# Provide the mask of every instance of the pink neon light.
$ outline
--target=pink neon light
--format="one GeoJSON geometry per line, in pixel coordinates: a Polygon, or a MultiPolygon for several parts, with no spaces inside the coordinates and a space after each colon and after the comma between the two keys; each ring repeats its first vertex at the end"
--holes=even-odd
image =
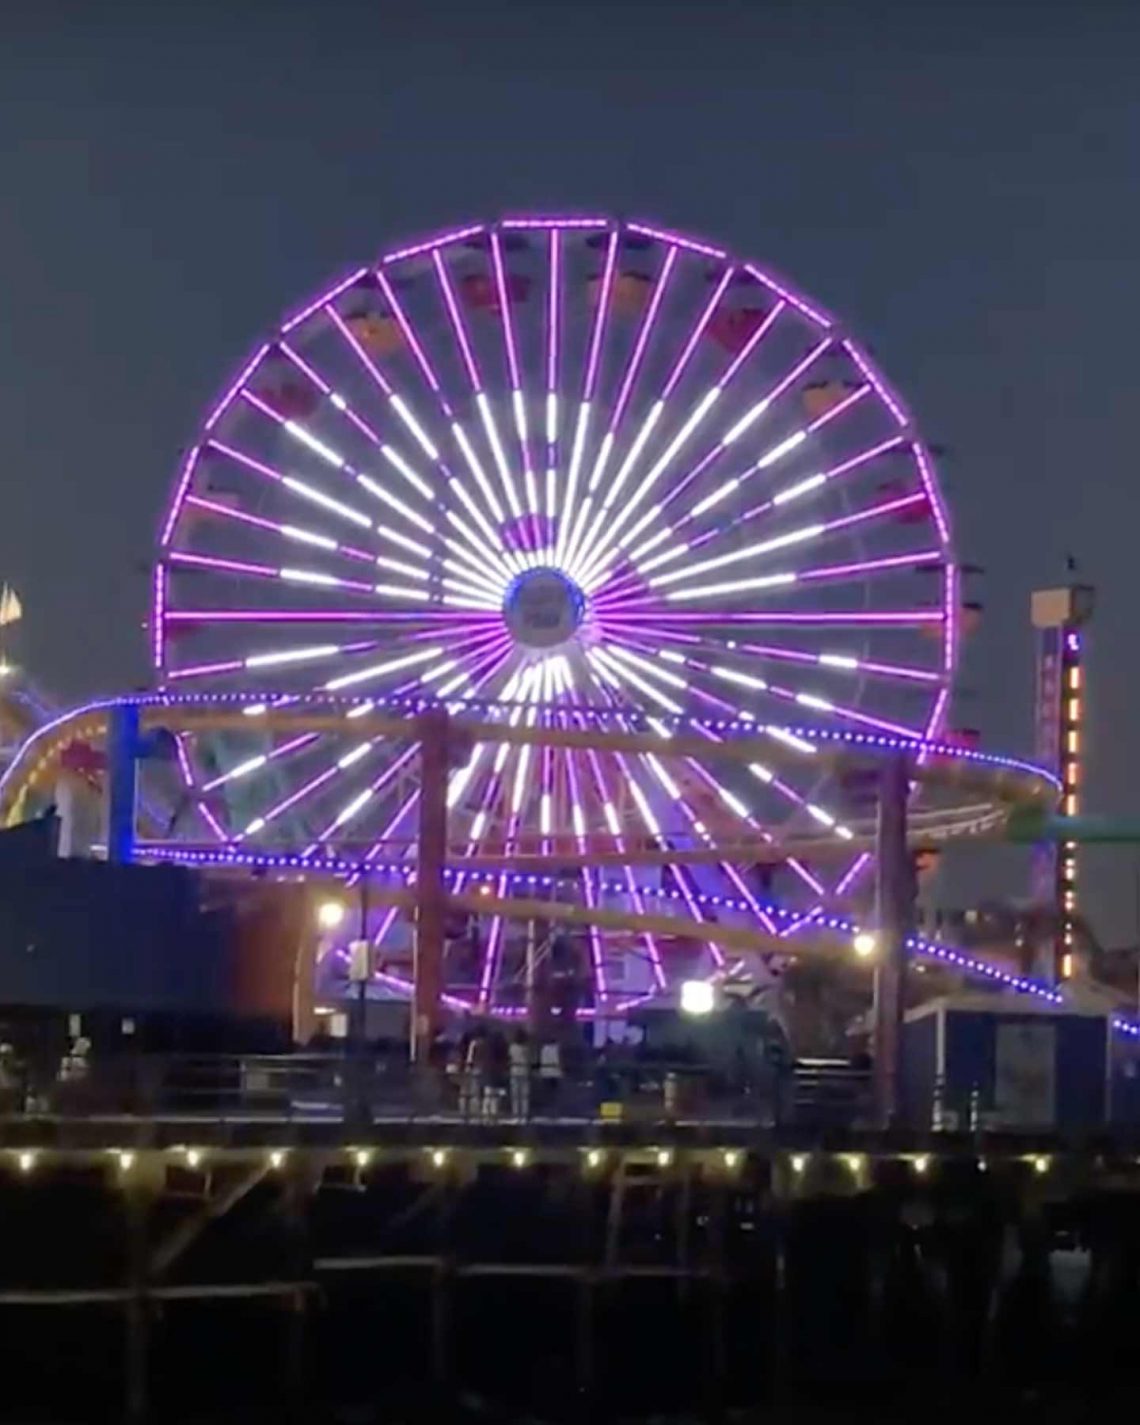
{"type": "Polygon", "coordinates": [[[479,393],[483,389],[480,376],[474,354],[451,283],[442,259],[437,251],[433,251],[432,258],[445,303],[473,391],[479,393]]]}
{"type": "Polygon", "coordinates": [[[646,236],[689,251],[716,259],[724,260],[728,254],[723,250],[680,234],[639,223],[628,223],[627,227],[628,231],[646,236]]]}
{"type": "Polygon", "coordinates": [[[232,401],[270,349],[269,343],[263,343],[234,379],[222,397],[208,416],[204,424],[204,433],[208,435],[212,430],[232,401]]]}
{"type": "Polygon", "coordinates": [[[201,449],[200,445],[195,445],[189,451],[184,461],[174,496],[169,508],[160,538],[161,548],[168,547],[188,489],[194,473],[201,449]]]}
{"type": "Polygon", "coordinates": [[[328,314],[334,325],[385,395],[390,398],[394,393],[394,389],[369,354],[359,342],[339,313],[332,307],[328,307],[328,314]]]}
{"type": "Polygon", "coordinates": [[[166,603],[166,588],[167,580],[165,564],[158,562],[154,568],[152,590],[151,639],[152,665],[157,670],[162,670],[164,659],[164,622],[166,603]]]}
{"type": "Polygon", "coordinates": [[[622,419],[641,365],[650,335],[677,259],[677,249],[671,246],[667,252],[641,323],[637,338],[629,359],[608,429],[613,432],[622,419]]]}
{"type": "Polygon", "coordinates": [[[288,623],[362,622],[381,627],[391,623],[434,624],[474,623],[478,622],[491,623],[501,626],[501,615],[496,612],[474,610],[470,612],[426,609],[414,612],[380,610],[335,609],[314,609],[291,610],[267,609],[196,609],[167,611],[166,623],[190,622],[247,623],[279,622],[288,623]]]}
{"type": "Polygon", "coordinates": [[[821,414],[806,427],[808,434],[813,434],[840,415],[854,404],[866,397],[872,389],[869,384],[856,388],[842,400],[821,414]]]}
{"type": "Polygon", "coordinates": [[[404,248],[396,250],[384,256],[381,260],[385,266],[431,251],[434,258],[437,249],[448,246],[465,238],[477,235],[484,230],[485,224],[476,224],[445,232],[435,237],[404,248]]]}
{"type": "Polygon", "coordinates": [[[551,229],[550,236],[548,314],[548,339],[546,373],[547,390],[552,394],[557,392],[558,383],[559,321],[559,301],[561,254],[561,241],[558,229],[551,229]]]}
{"type": "Polygon", "coordinates": [[[511,389],[516,392],[522,385],[511,315],[511,306],[508,293],[500,239],[496,232],[492,232],[490,239],[493,271],[499,303],[511,389]]]}
{"type": "Polygon", "coordinates": [[[272,480],[280,482],[284,481],[284,476],[274,468],[232,447],[217,441],[211,440],[205,448],[215,451],[240,464],[272,480]]]}
{"type": "Polygon", "coordinates": [[[713,292],[679,356],[661,391],[661,400],[668,400],[683,374],[691,357],[706,329],[736,270],[730,267],[725,271],[713,292]]]}
{"type": "Polygon", "coordinates": [[[830,533],[879,518],[913,506],[928,503],[925,492],[916,492],[914,494],[894,499],[875,506],[868,507],[849,515],[825,523],[823,532],[830,533]]]}
{"type": "Polygon", "coordinates": [[[814,626],[846,626],[881,625],[907,626],[942,622],[943,616],[941,610],[925,608],[906,610],[854,613],[842,611],[820,611],[800,612],[782,611],[715,613],[654,609],[643,612],[628,612],[611,620],[616,624],[699,623],[717,626],[724,624],[778,624],[814,626]]]}
{"type": "Polygon", "coordinates": [[[366,266],[356,270],[347,277],[334,285],[300,311],[286,321],[280,329],[284,334],[292,331],[320,308],[334,299],[358,281],[367,271],[366,266]]]}
{"type": "Polygon", "coordinates": [[[618,234],[616,230],[610,235],[599,294],[584,377],[583,401],[592,401],[595,393],[600,361],[601,343],[604,332],[614,275],[618,245],[618,234]]]}
{"type": "Polygon", "coordinates": [[[922,443],[915,440],[912,444],[912,450],[919,470],[920,478],[928,496],[940,537],[944,543],[949,544],[950,538],[949,521],[933,471],[928,453],[922,443]]]}
{"type": "Polygon", "coordinates": [[[823,312],[810,304],[789,285],[776,279],[768,273],[751,264],[746,264],[746,271],[769,289],[777,294],[819,326],[829,328],[834,325],[833,319],[823,312]]]}
{"type": "Polygon", "coordinates": [[[891,389],[874,368],[861,350],[847,338],[841,343],[864,377],[871,385],[899,426],[904,427],[910,423],[910,417],[891,389]]]}
{"type": "Polygon", "coordinates": [[[179,680],[216,674],[226,674],[243,669],[245,665],[243,659],[234,660],[187,666],[169,671],[167,676],[170,682],[179,680]]]}
{"type": "Polygon", "coordinates": [[[933,549],[903,555],[886,557],[844,565],[827,566],[808,570],[796,571],[796,578],[800,581],[840,578],[853,574],[867,573],[940,561],[943,557],[941,549],[933,549]]]}
{"type": "MultiPolygon", "coordinates": [[[[318,740],[321,734],[317,733],[304,733],[272,749],[266,756],[265,766],[293,752],[312,744],[318,740]]],[[[207,793],[230,780],[230,773],[224,773],[204,784],[202,790],[207,793]]]]}
{"type": "Polygon", "coordinates": [[[611,219],[603,217],[538,217],[504,218],[499,225],[504,229],[526,230],[530,229],[573,230],[590,230],[603,229],[609,226],[611,219]]]}
{"type": "Polygon", "coordinates": [[[189,553],[181,551],[171,551],[168,558],[172,561],[195,567],[209,568],[263,577],[278,578],[279,570],[273,567],[189,553]]]}
{"type": "Polygon", "coordinates": [[[375,275],[387,302],[429,386],[444,405],[445,412],[450,415],[450,409],[445,403],[439,381],[409,320],[406,315],[393,287],[383,271],[378,270],[375,275]]]}

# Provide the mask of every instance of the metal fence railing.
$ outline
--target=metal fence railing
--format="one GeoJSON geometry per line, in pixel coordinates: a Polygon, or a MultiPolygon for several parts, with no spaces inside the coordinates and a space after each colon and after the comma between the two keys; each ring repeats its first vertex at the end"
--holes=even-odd
{"type": "Polygon", "coordinates": [[[45,1071],[11,1062],[0,1067],[0,1116],[75,1119],[114,1117],[255,1120],[437,1119],[478,1123],[534,1121],[594,1121],[620,1123],[718,1122],[774,1126],[792,1124],[827,1126],[859,1123],[868,1112],[868,1073],[841,1065],[808,1064],[747,1075],[728,1075],[690,1064],[636,1061],[589,1064],[558,1075],[415,1067],[395,1056],[346,1053],[277,1055],[119,1055],[45,1071]]]}

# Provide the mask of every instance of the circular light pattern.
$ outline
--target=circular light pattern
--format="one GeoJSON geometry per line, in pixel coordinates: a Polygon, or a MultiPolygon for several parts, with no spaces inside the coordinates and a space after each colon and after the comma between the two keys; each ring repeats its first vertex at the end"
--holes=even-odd
{"type": "MultiPolygon", "coordinates": [[[[157,676],[169,690],[262,691],[266,708],[323,693],[374,702],[439,698],[526,725],[555,707],[665,734],[677,718],[697,718],[713,743],[745,724],[779,742],[801,715],[821,732],[801,739],[802,763],[738,767],[638,754],[481,745],[450,773],[451,832],[469,851],[549,855],[815,833],[835,840],[840,855],[817,864],[791,857],[780,897],[804,913],[851,888],[868,857],[844,846],[859,795],[810,756],[831,734],[933,739],[944,723],[956,651],[958,584],[947,515],[928,452],[900,400],[856,341],[782,279],[701,239],[599,216],[534,216],[468,225],[401,248],[348,275],[284,321],[253,353],[206,419],[175,481],[154,578],[153,651],[157,676]]],[[[359,732],[279,733],[260,727],[249,704],[249,729],[179,735],[176,752],[186,798],[181,834],[236,849],[375,862],[415,828],[415,743],[359,732]]],[[[589,1007],[665,992],[722,968],[716,943],[617,942],[591,931],[571,948],[589,1007]]],[[[522,995],[526,938],[490,916],[448,970],[451,986],[486,1008],[511,1009],[522,995]]],[[[662,876],[694,912],[716,893],[760,904],[748,867],[667,865],[662,876]]],[[[396,964],[409,953],[409,926],[387,911],[369,929],[396,964]]],[[[588,907],[600,904],[599,876],[582,868],[575,895],[588,907]]]]}

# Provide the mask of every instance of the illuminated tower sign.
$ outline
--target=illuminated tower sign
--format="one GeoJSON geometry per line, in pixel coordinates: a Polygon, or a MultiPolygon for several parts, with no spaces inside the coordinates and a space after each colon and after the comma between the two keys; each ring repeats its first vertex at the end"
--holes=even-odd
{"type": "MultiPolygon", "coordinates": [[[[1061,812],[1071,816],[1080,812],[1084,745],[1084,679],[1082,629],[1094,610],[1094,590],[1088,585],[1073,585],[1034,592],[1031,598],[1031,616],[1037,635],[1035,759],[1057,773],[1062,783],[1061,812]]],[[[1033,889],[1036,902],[1055,911],[1054,930],[1049,944],[1038,948],[1045,962],[1038,967],[1046,974],[1067,979],[1073,971],[1078,890],[1077,843],[1068,842],[1039,844],[1034,850],[1033,889]]]]}

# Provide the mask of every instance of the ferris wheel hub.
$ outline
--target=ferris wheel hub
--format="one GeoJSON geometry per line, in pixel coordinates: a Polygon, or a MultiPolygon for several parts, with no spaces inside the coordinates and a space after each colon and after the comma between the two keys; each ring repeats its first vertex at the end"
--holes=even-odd
{"type": "Polygon", "coordinates": [[[559,569],[544,566],[525,570],[513,579],[504,597],[503,614],[508,629],[517,644],[525,648],[547,650],[557,647],[569,641],[582,623],[586,604],[585,596],[576,582],[559,569]]]}

